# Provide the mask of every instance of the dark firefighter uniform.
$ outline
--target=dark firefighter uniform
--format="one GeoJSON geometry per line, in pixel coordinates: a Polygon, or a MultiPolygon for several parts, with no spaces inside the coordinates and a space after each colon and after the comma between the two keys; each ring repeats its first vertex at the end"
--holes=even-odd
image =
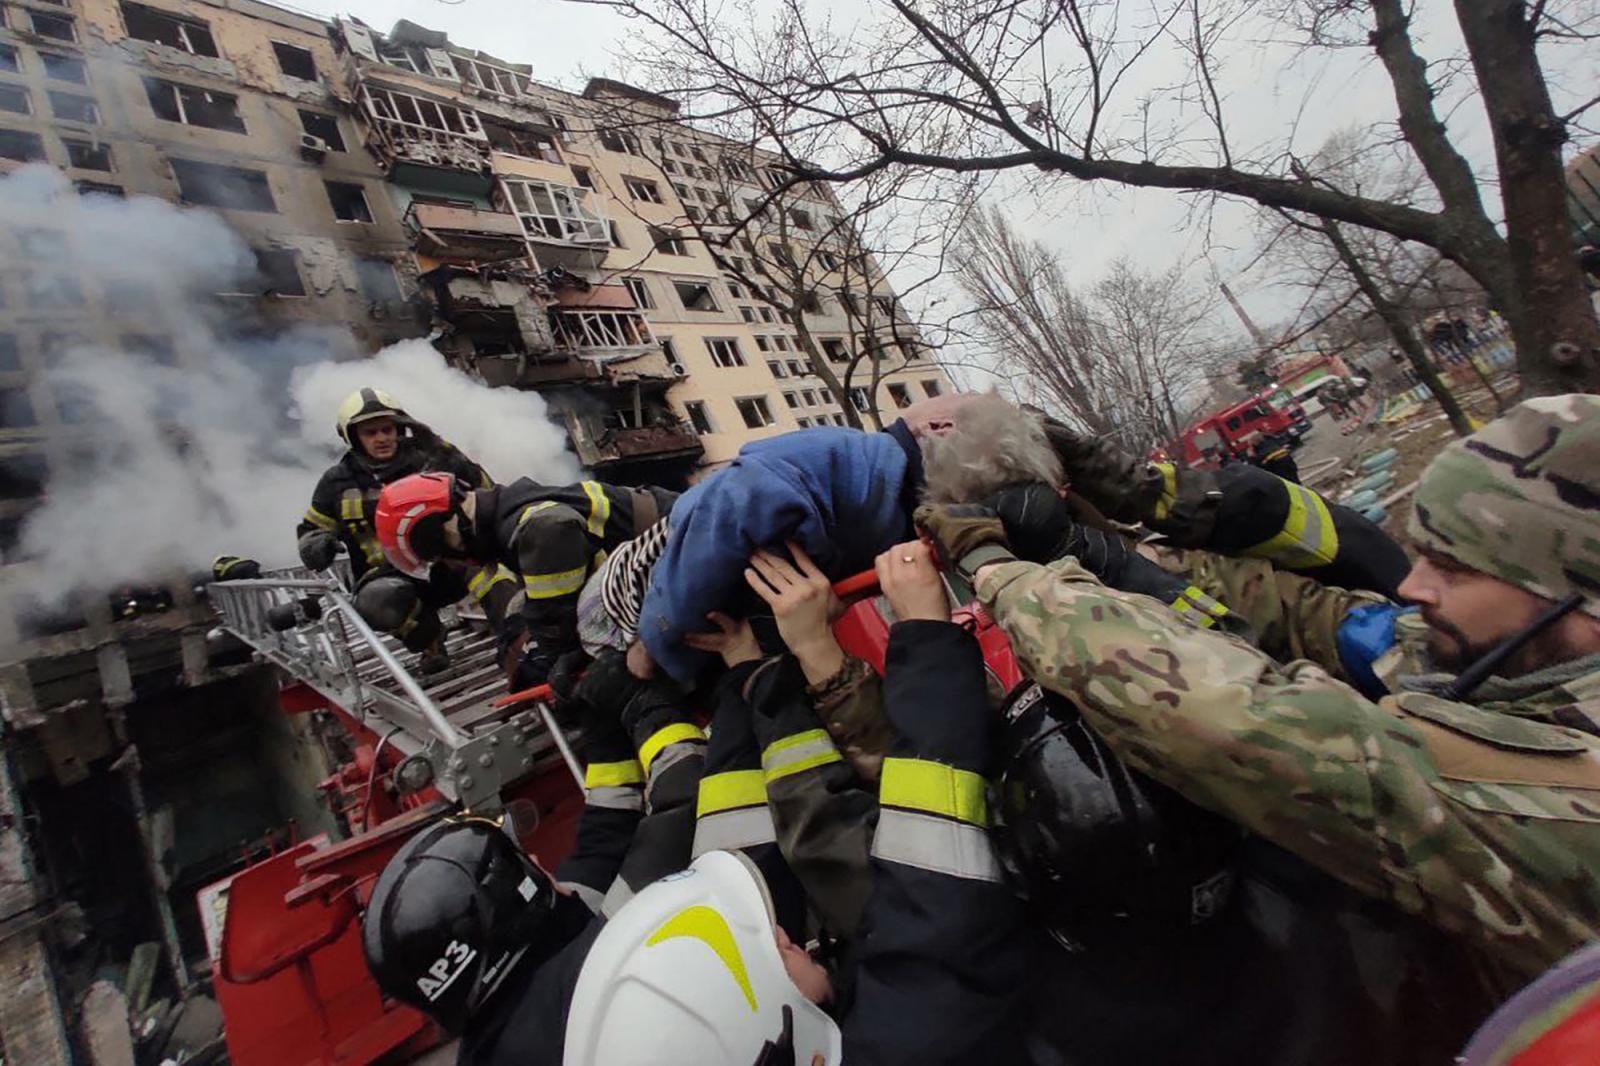
{"type": "Polygon", "coordinates": [[[524,478],[503,486],[490,486],[477,491],[472,527],[464,532],[466,555],[479,562],[502,565],[519,576],[525,601],[522,611],[530,650],[548,663],[577,648],[577,601],[585,581],[617,546],[642,532],[668,513],[677,494],[658,488],[631,489],[589,480],[565,486],[546,485],[524,478]]]}
{"type": "Polygon", "coordinates": [[[365,389],[345,402],[348,408],[358,396],[364,402],[352,412],[341,409],[338,429],[351,448],[318,481],[310,504],[296,530],[303,562],[319,570],[332,562],[333,546],[329,534],[346,547],[356,588],[356,606],[374,627],[399,637],[410,650],[421,651],[434,645],[441,635],[437,610],[471,594],[481,602],[492,623],[499,625],[516,591],[511,575],[490,565],[465,577],[447,567],[434,568],[427,582],[413,580],[389,566],[374,532],[373,519],[382,486],[411,474],[428,471],[446,472],[476,487],[493,484],[482,467],[425,425],[410,418],[379,390],[365,389]],[[391,417],[403,431],[394,458],[381,464],[365,456],[353,437],[353,426],[364,417],[391,417]]]}

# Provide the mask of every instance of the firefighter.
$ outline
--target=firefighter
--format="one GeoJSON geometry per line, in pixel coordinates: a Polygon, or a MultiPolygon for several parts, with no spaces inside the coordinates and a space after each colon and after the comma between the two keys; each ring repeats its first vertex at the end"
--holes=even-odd
{"type": "MultiPolygon", "coordinates": [[[[415,577],[430,572],[431,563],[442,560],[506,567],[520,576],[524,601],[520,619],[510,620],[501,658],[515,691],[553,679],[564,696],[575,670],[585,659],[577,632],[577,603],[585,582],[611,551],[650,527],[669,512],[677,494],[658,488],[631,489],[589,481],[554,487],[523,478],[507,485],[482,485],[445,472],[410,475],[384,487],[376,509],[377,538],[394,567],[415,577]]],[[[451,568],[432,565],[432,573],[451,568]]]]}
{"type": "Polygon", "coordinates": [[[336,430],[349,449],[318,481],[310,505],[297,529],[300,559],[311,570],[324,570],[332,564],[341,543],[349,553],[357,609],[373,627],[399,637],[408,649],[422,653],[422,672],[434,672],[449,665],[438,610],[472,593],[481,603],[492,624],[499,626],[516,591],[510,574],[489,566],[464,577],[455,570],[409,578],[388,565],[373,530],[374,511],[383,485],[424,470],[444,471],[478,486],[491,484],[484,469],[423,424],[411,418],[386,391],[364,387],[346,397],[338,409],[336,430]]]}

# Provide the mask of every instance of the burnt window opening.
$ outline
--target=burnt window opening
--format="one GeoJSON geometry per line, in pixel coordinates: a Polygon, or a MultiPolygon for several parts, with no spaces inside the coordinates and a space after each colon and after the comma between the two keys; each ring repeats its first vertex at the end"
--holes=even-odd
{"type": "Polygon", "coordinates": [[[157,334],[122,334],[118,339],[120,348],[129,354],[144,358],[160,365],[171,367],[177,365],[177,360],[171,337],[157,334]]]}
{"type": "Polygon", "coordinates": [[[615,130],[600,131],[599,138],[601,143],[608,151],[639,156],[645,156],[637,137],[632,134],[615,130]]]}
{"type": "Polygon", "coordinates": [[[243,133],[248,132],[238,107],[238,99],[236,95],[153,78],[144,78],[144,86],[153,111],[159,119],[200,127],[243,133]]]}
{"type": "Polygon", "coordinates": [[[595,190],[596,187],[590,169],[583,167],[573,166],[571,170],[578,185],[589,190],[595,190]]]}
{"type": "Polygon", "coordinates": [[[28,115],[32,113],[31,101],[26,88],[8,84],[0,84],[0,111],[24,115],[28,115]]]}
{"type": "Polygon", "coordinates": [[[16,335],[11,333],[0,333],[0,372],[12,373],[19,372],[22,368],[18,343],[16,335]]]}
{"type": "Polygon", "coordinates": [[[118,198],[125,198],[125,190],[118,185],[87,180],[74,181],[75,190],[81,195],[103,195],[118,198]]]}
{"type": "Polygon", "coordinates": [[[403,295],[392,263],[386,259],[371,257],[360,257],[355,260],[357,278],[362,292],[369,301],[384,306],[392,306],[403,302],[403,295]]]}
{"type": "Polygon", "coordinates": [[[848,350],[842,341],[837,339],[822,340],[822,348],[826,358],[832,362],[847,362],[850,358],[848,350]]]}
{"type": "Polygon", "coordinates": [[[717,311],[718,307],[711,287],[708,283],[674,281],[674,285],[678,298],[685,309],[697,311],[717,311]]]}
{"type": "Polygon", "coordinates": [[[653,247],[663,255],[688,256],[689,252],[685,242],[677,232],[656,227],[650,227],[649,231],[653,247]]]}
{"type": "Polygon", "coordinates": [[[262,295],[286,297],[304,297],[306,293],[299,270],[297,250],[289,248],[255,249],[257,268],[263,287],[262,295]]]}
{"type": "Polygon", "coordinates": [[[93,125],[101,121],[96,101],[91,97],[71,93],[51,91],[48,95],[53,116],[60,120],[93,125]]]}
{"type": "Polygon", "coordinates": [[[625,277],[621,280],[632,296],[637,307],[648,310],[656,307],[645,278],[638,277],[625,277]]]}
{"type": "MultiPolygon", "coordinates": [[[[548,133],[534,130],[518,128],[486,120],[482,124],[484,132],[492,148],[501,153],[558,164],[563,162],[554,136],[548,133]]],[[[575,172],[582,168],[574,168],[575,172]]]]}
{"type": "Polygon", "coordinates": [[[129,36],[146,41],[165,45],[199,56],[217,58],[219,54],[207,22],[179,17],[170,13],[141,5],[126,2],[121,5],[129,36]]]}
{"type": "MultiPolygon", "coordinates": [[[[31,399],[26,388],[18,387],[0,388],[0,429],[13,430],[31,428],[37,426],[37,419],[31,399]]],[[[17,498],[15,495],[4,498],[17,498]]]]}
{"type": "Polygon", "coordinates": [[[66,150],[70,167],[81,169],[109,172],[113,170],[110,144],[86,140],[63,137],[62,142],[66,150]]]}
{"type": "Polygon", "coordinates": [[[740,398],[736,399],[736,405],[747,428],[761,428],[774,425],[776,421],[764,396],[740,398]]]}
{"type": "Polygon", "coordinates": [[[658,204],[664,203],[659,187],[656,182],[648,179],[628,176],[624,176],[623,180],[625,188],[633,199],[658,204]]]}
{"type": "Polygon", "coordinates": [[[0,71],[9,72],[18,72],[20,68],[18,53],[14,47],[4,44],[0,44],[0,71]]]}
{"type": "Polygon", "coordinates": [[[276,213],[277,209],[265,172],[193,160],[171,159],[171,165],[178,182],[181,199],[187,203],[229,209],[247,210],[276,213]]]}
{"type": "Polygon", "coordinates": [[[318,74],[312,52],[308,49],[283,42],[273,41],[272,46],[280,71],[288,76],[307,81],[318,81],[318,74]]]}
{"type": "Polygon", "coordinates": [[[335,117],[317,112],[301,109],[298,113],[303,131],[321,139],[331,151],[343,152],[347,150],[335,117]]]}
{"type": "MultiPolygon", "coordinates": [[[[42,494],[49,479],[48,466],[45,456],[41,454],[19,454],[0,458],[0,500],[14,501],[34,499],[42,494]]],[[[5,390],[0,395],[5,395],[22,390],[5,390]]],[[[9,404],[5,409],[9,412],[9,404]]]]}
{"type": "Polygon", "coordinates": [[[83,84],[87,84],[86,63],[77,57],[48,52],[39,52],[47,79],[83,84]]]}
{"type": "Polygon", "coordinates": [[[701,401],[690,401],[685,404],[685,410],[689,421],[695,433],[702,436],[715,432],[705,402],[701,401]]]}
{"type": "Polygon", "coordinates": [[[325,186],[334,215],[337,220],[343,222],[372,223],[374,219],[361,185],[353,183],[326,181],[325,186]]]}
{"type": "Polygon", "coordinates": [[[899,383],[891,383],[886,387],[889,395],[897,408],[905,408],[910,406],[912,402],[908,387],[899,383]]]}
{"type": "Polygon", "coordinates": [[[68,17],[51,15],[36,11],[29,11],[32,29],[35,34],[52,39],[71,42],[76,40],[75,27],[72,19],[68,17]]]}

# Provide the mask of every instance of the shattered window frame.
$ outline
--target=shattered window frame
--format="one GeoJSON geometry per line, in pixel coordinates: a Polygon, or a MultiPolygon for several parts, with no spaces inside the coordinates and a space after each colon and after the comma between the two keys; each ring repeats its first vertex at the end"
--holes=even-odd
{"type": "Polygon", "coordinates": [[[179,187],[181,202],[230,210],[246,210],[264,213],[279,213],[266,171],[174,157],[169,160],[179,187]],[[190,181],[185,182],[184,173],[189,175],[190,181]]]}
{"type": "Polygon", "coordinates": [[[679,302],[685,310],[697,312],[717,312],[721,310],[711,283],[703,278],[690,280],[674,280],[672,284],[679,302]]]}
{"type": "Polygon", "coordinates": [[[645,278],[637,276],[627,276],[622,278],[622,282],[629,291],[637,307],[646,310],[656,309],[656,303],[645,278]]]}
{"type": "Polygon", "coordinates": [[[364,297],[372,304],[390,307],[403,303],[406,297],[393,261],[383,257],[367,256],[356,256],[354,261],[358,283],[364,297]]]}
{"type": "Polygon", "coordinates": [[[662,227],[650,226],[649,231],[653,249],[663,255],[686,257],[690,255],[688,248],[681,234],[676,231],[662,227]]]}
{"type": "Polygon", "coordinates": [[[326,144],[329,151],[342,152],[348,151],[336,116],[308,109],[296,109],[301,123],[302,132],[319,138],[326,144]],[[308,120],[312,120],[319,128],[314,130],[308,120]]]}
{"type": "Polygon", "coordinates": [[[711,419],[706,400],[693,400],[685,402],[685,409],[686,419],[697,436],[705,436],[717,432],[711,419]]]}
{"type": "Polygon", "coordinates": [[[729,337],[710,337],[703,339],[706,349],[714,365],[724,369],[743,367],[747,365],[737,338],[729,337]]]}
{"type": "Polygon", "coordinates": [[[527,95],[532,80],[529,76],[498,65],[451,53],[451,59],[462,82],[484,91],[507,97],[516,98],[527,95]]]}
{"type": "Polygon", "coordinates": [[[221,58],[208,22],[156,8],[123,0],[120,7],[128,34],[132,38],[169,47],[205,58],[221,58]],[[151,34],[159,34],[165,30],[164,23],[171,23],[167,37],[142,34],[141,30],[151,34]]]}
{"type": "Polygon", "coordinates": [[[611,231],[604,216],[595,208],[584,202],[586,198],[580,188],[529,178],[501,178],[500,185],[504,202],[517,217],[525,233],[532,238],[564,241],[578,244],[601,245],[611,243],[611,231]]]}
{"type": "Polygon", "coordinates": [[[271,43],[277,65],[281,74],[301,81],[314,82],[320,81],[320,74],[317,68],[314,54],[311,49],[288,42],[273,40],[271,43]],[[309,70],[309,76],[297,73],[289,69],[291,65],[309,70]],[[286,54],[290,56],[290,62],[285,62],[286,54]]]}
{"type": "Polygon", "coordinates": [[[0,127],[0,158],[23,162],[43,161],[47,158],[42,137],[34,132],[0,127]]]}
{"type": "Polygon", "coordinates": [[[47,51],[39,49],[38,53],[47,79],[72,84],[87,85],[87,63],[80,57],[47,51]],[[72,76],[64,75],[64,70],[72,70],[72,76]]]}
{"type": "Polygon", "coordinates": [[[77,39],[75,21],[72,17],[51,14],[28,9],[32,32],[39,36],[55,40],[76,43],[77,39]]]}
{"type": "Polygon", "coordinates": [[[115,170],[110,144],[97,139],[93,140],[61,136],[60,139],[67,154],[69,168],[111,173],[115,170]]]}
{"type": "Polygon", "coordinates": [[[371,204],[361,183],[324,180],[324,186],[335,220],[340,223],[369,224],[376,222],[371,208],[371,204]],[[359,204],[359,210],[350,210],[359,204]]]}
{"type": "Polygon", "coordinates": [[[364,85],[361,90],[368,114],[381,123],[486,141],[487,137],[475,113],[457,106],[407,92],[364,85]],[[438,115],[438,122],[428,122],[430,110],[438,115]],[[456,120],[453,126],[450,121],[452,117],[456,120]]]}
{"type": "Polygon", "coordinates": [[[97,102],[92,96],[51,90],[47,94],[50,104],[52,116],[59,121],[75,122],[87,125],[97,125],[101,123],[101,116],[97,102]]]}
{"type": "Polygon", "coordinates": [[[302,298],[308,295],[300,269],[300,257],[297,249],[291,247],[253,248],[258,273],[263,285],[262,295],[283,298],[302,298]]]}
{"type": "Polygon", "coordinates": [[[623,175],[623,185],[632,199],[657,204],[663,204],[664,200],[659,185],[652,179],[623,175]]]}
{"type": "Polygon", "coordinates": [[[239,95],[148,76],[141,79],[153,113],[158,119],[200,128],[245,134],[249,133],[239,106],[239,95]]]}
{"type": "Polygon", "coordinates": [[[768,399],[765,395],[737,397],[735,401],[736,407],[747,428],[754,429],[766,428],[776,425],[777,419],[773,416],[768,399]]]}

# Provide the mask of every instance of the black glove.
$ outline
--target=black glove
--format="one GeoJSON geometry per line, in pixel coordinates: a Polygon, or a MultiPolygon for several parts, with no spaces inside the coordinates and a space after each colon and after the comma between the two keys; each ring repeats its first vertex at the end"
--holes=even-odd
{"type": "Polygon", "coordinates": [[[315,571],[325,570],[331,565],[338,551],[339,541],[334,533],[323,530],[313,530],[300,537],[298,543],[299,558],[306,567],[315,571]]]}
{"type": "Polygon", "coordinates": [[[1068,545],[1076,533],[1077,524],[1067,503],[1054,489],[1044,483],[1030,483],[1006,488],[987,501],[1002,520],[1007,540],[1018,558],[1038,563],[1048,563],[1068,553],[1068,545]]]}
{"type": "Polygon", "coordinates": [[[641,681],[628,672],[625,656],[621,652],[607,651],[593,662],[575,688],[575,698],[599,713],[614,714],[636,749],[656,731],[675,720],[687,720],[682,698],[674,686],[663,680],[641,681]]]}
{"type": "Polygon", "coordinates": [[[635,758],[636,751],[621,723],[621,712],[629,692],[615,676],[614,668],[619,666],[622,674],[632,680],[626,669],[625,658],[621,653],[608,651],[601,654],[574,687],[573,699],[581,706],[581,720],[588,756],[591,762],[622,762],[635,758]]]}
{"type": "Polygon", "coordinates": [[[574,649],[557,656],[548,674],[548,682],[557,701],[565,703],[574,699],[576,686],[583,671],[590,661],[590,657],[580,649],[574,649]]]}
{"type": "Polygon", "coordinates": [[[512,693],[543,684],[547,681],[555,663],[555,658],[537,645],[530,642],[526,646],[511,673],[510,683],[512,693]]]}

